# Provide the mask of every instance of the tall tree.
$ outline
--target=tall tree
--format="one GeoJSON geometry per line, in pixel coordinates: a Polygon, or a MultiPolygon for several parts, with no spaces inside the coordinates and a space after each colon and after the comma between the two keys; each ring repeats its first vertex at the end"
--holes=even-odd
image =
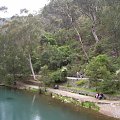
{"type": "Polygon", "coordinates": [[[77,27],[78,26],[77,23],[78,18],[82,15],[81,14],[77,6],[73,4],[72,5],[72,0],[66,0],[68,1],[62,0],[53,0],[49,5],[45,7],[43,11],[43,16],[45,13],[45,18],[47,14],[47,16],[51,16],[50,15],[57,17],[62,20],[61,28],[62,26],[63,28],[63,26],[68,29],[71,28],[73,28],[78,37],[78,38],[80,42],[80,44],[82,48],[82,50],[87,60],[89,59],[89,58],[84,45],[82,39],[81,35],[77,27]]]}
{"type": "Polygon", "coordinates": [[[91,22],[92,20],[92,25],[91,30],[93,35],[96,42],[97,44],[99,42],[99,38],[97,34],[96,28],[98,23],[98,18],[99,4],[99,0],[74,0],[74,1],[79,8],[83,14],[90,18],[91,22]]]}

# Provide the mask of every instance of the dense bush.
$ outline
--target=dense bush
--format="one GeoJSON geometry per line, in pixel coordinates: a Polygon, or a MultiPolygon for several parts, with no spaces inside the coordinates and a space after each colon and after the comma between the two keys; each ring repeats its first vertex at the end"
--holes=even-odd
{"type": "Polygon", "coordinates": [[[77,86],[82,86],[86,84],[87,83],[89,82],[86,80],[84,80],[80,79],[82,80],[76,81],[77,86]]]}
{"type": "Polygon", "coordinates": [[[53,83],[60,83],[61,81],[61,71],[59,69],[58,71],[52,72],[50,75],[50,81],[53,83]]]}
{"type": "Polygon", "coordinates": [[[81,69],[79,64],[75,64],[71,65],[71,64],[67,66],[68,70],[68,76],[70,76],[77,77],[76,73],[81,70],[81,69]]]}
{"type": "Polygon", "coordinates": [[[86,67],[86,70],[85,71],[87,76],[89,76],[90,80],[90,84],[92,88],[92,86],[97,87],[99,87],[99,90],[101,87],[103,91],[104,89],[105,88],[106,88],[106,90],[109,85],[109,82],[110,84],[113,77],[113,74],[115,70],[114,71],[114,67],[113,67],[109,57],[106,56],[108,55],[98,55],[98,56],[93,58],[86,67]],[[107,86],[105,85],[108,85],[108,86],[107,86]],[[104,86],[106,87],[102,87],[104,86]]]}
{"type": "Polygon", "coordinates": [[[45,84],[48,85],[52,84],[65,82],[67,80],[66,76],[67,78],[67,71],[66,67],[64,67],[61,69],[59,69],[55,71],[49,71],[48,67],[46,66],[42,67],[41,71],[42,69],[41,76],[42,74],[41,78],[42,82],[43,80],[45,84]]]}
{"type": "Polygon", "coordinates": [[[50,78],[51,82],[55,83],[59,83],[64,82],[68,79],[66,78],[67,76],[67,69],[63,68],[61,69],[51,73],[50,76],[50,78]]]}

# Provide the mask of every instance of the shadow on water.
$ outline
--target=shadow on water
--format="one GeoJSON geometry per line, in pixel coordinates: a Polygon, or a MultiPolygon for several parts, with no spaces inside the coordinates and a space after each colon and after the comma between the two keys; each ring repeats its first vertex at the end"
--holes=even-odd
{"type": "Polygon", "coordinates": [[[14,100],[14,98],[10,97],[8,97],[4,99],[8,100],[14,100]]]}

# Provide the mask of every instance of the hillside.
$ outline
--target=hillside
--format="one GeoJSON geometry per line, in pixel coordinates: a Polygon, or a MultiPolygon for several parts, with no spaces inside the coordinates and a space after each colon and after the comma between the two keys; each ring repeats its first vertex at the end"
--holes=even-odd
{"type": "Polygon", "coordinates": [[[83,76],[90,78],[89,88],[94,88],[98,91],[109,93],[117,93],[120,89],[120,33],[119,35],[120,27],[120,1],[118,0],[79,0],[51,0],[51,2],[43,8],[42,12],[41,12],[36,15],[29,14],[28,16],[15,16],[11,18],[5,25],[1,21],[2,26],[0,28],[0,80],[6,84],[13,84],[15,81],[28,79],[28,77],[32,74],[34,79],[36,79],[36,75],[41,75],[41,78],[37,78],[42,81],[47,85],[50,86],[57,83],[63,83],[67,81],[66,76],[76,76],[77,71],[85,75],[83,76]]]}

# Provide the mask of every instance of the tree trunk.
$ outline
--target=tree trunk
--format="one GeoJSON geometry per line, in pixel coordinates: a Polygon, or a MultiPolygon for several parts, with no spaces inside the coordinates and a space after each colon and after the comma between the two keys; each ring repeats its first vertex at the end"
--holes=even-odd
{"type": "Polygon", "coordinates": [[[96,29],[94,25],[92,27],[92,32],[93,36],[95,39],[96,43],[100,42],[99,41],[98,37],[96,33],[96,29]]]}
{"type": "MultiPolygon", "coordinates": [[[[77,29],[73,24],[73,20],[72,16],[68,13],[67,14],[68,18],[70,18],[71,24],[76,32],[77,34],[82,47],[82,49],[86,58],[87,58],[88,61],[89,59],[89,58],[86,51],[85,51],[84,47],[81,36],[77,29]]],[[[69,12],[69,10],[68,3],[67,5],[66,3],[66,7],[69,12]]]]}
{"type": "Polygon", "coordinates": [[[29,62],[31,70],[34,80],[36,80],[36,78],[33,67],[31,59],[31,55],[29,53],[29,62]]]}
{"type": "Polygon", "coordinates": [[[89,58],[86,51],[85,52],[84,46],[82,40],[82,39],[79,32],[78,31],[76,27],[74,27],[74,31],[75,30],[77,34],[82,47],[82,49],[86,58],[87,58],[88,61],[89,59],[89,58]]]}
{"type": "Polygon", "coordinates": [[[93,12],[90,17],[92,21],[93,24],[91,29],[92,31],[93,36],[97,44],[99,41],[99,39],[96,32],[97,19],[96,14],[97,13],[93,12]]]}

